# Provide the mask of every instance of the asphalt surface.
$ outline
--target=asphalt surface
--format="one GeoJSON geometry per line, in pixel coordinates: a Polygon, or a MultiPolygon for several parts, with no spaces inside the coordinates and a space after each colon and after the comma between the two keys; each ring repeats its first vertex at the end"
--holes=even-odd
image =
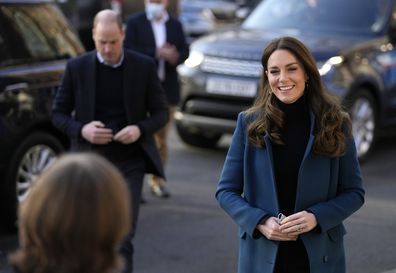
{"type": "MultiPolygon", "coordinates": [[[[171,198],[164,200],[153,197],[145,183],[144,194],[147,204],[142,205],[136,239],[135,272],[140,273],[229,273],[236,272],[238,248],[237,227],[219,207],[214,198],[217,182],[226,153],[229,136],[222,140],[221,147],[215,150],[200,150],[183,145],[173,131],[171,138],[170,162],[167,169],[171,198]]],[[[348,273],[396,273],[396,146],[395,137],[390,137],[381,141],[369,161],[362,165],[362,169],[366,194],[366,205],[345,222],[348,234],[345,238],[348,273]]],[[[4,273],[8,270],[4,258],[16,245],[16,235],[0,235],[0,272],[4,273]]]]}

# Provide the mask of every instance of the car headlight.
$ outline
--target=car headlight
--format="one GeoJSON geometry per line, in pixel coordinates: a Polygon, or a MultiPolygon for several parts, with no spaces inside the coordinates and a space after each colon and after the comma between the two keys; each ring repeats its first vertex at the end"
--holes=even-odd
{"type": "Polygon", "coordinates": [[[319,67],[319,72],[321,76],[323,76],[327,74],[332,68],[334,66],[338,65],[342,63],[344,59],[342,56],[334,56],[327,60],[324,64],[319,67]]]}
{"type": "Polygon", "coordinates": [[[199,66],[203,61],[204,59],[204,55],[201,53],[197,51],[191,51],[188,58],[186,59],[184,63],[187,67],[192,68],[199,66]]]}

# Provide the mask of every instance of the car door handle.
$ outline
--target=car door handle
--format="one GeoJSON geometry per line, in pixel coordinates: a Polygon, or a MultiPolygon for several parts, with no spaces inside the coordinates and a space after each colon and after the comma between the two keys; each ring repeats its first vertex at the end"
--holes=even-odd
{"type": "Polygon", "coordinates": [[[25,90],[28,90],[29,85],[27,83],[23,82],[19,83],[13,84],[11,84],[5,87],[4,92],[13,92],[25,90]]]}

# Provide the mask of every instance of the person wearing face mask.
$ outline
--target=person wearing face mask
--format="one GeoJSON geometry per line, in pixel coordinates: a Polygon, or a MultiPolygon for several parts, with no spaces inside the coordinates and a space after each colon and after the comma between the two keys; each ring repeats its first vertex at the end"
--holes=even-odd
{"type": "MultiPolygon", "coordinates": [[[[189,49],[186,41],[181,23],[175,18],[169,15],[166,9],[168,5],[168,0],[145,0],[145,11],[140,13],[134,14],[129,17],[126,22],[126,34],[124,43],[125,47],[137,51],[153,58],[157,65],[157,72],[166,93],[169,109],[169,121],[163,128],[156,133],[155,137],[157,146],[159,150],[162,162],[165,166],[168,158],[168,147],[167,143],[168,133],[173,123],[173,115],[180,96],[179,94],[180,90],[176,68],[181,63],[188,57],[189,49]]],[[[152,193],[159,197],[166,198],[171,195],[165,187],[164,180],[160,177],[152,175],[149,179],[149,183],[152,193]]]]}
{"type": "Polygon", "coordinates": [[[161,19],[165,12],[165,6],[163,3],[159,2],[160,3],[152,2],[148,2],[146,3],[145,4],[145,10],[147,18],[151,21],[153,20],[157,21],[161,20],[161,19]]]}
{"type": "Polygon", "coordinates": [[[351,121],[347,113],[343,111],[339,101],[325,90],[314,59],[304,44],[292,37],[282,37],[272,41],[265,49],[261,60],[263,68],[262,79],[262,87],[252,107],[239,114],[237,124],[225,162],[216,193],[216,197],[221,206],[239,226],[240,247],[238,273],[263,273],[346,273],[343,239],[346,232],[343,222],[363,205],[365,192],[362,186],[362,178],[354,140],[351,134],[351,121]]]}

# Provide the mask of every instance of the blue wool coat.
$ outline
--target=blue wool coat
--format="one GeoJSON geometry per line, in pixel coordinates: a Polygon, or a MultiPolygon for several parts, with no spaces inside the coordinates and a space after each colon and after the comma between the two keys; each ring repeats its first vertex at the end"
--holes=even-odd
{"type": "MultiPolygon", "coordinates": [[[[295,212],[307,210],[313,213],[316,217],[319,227],[300,236],[306,248],[309,258],[311,273],[345,273],[345,258],[343,242],[343,237],[346,232],[342,222],[364,204],[364,191],[362,187],[362,178],[353,137],[347,140],[346,154],[339,157],[330,157],[313,153],[314,138],[313,133],[314,117],[311,112],[311,133],[299,171],[295,207],[295,212]]],[[[239,227],[240,244],[238,273],[273,273],[279,242],[269,240],[257,231],[256,226],[264,217],[277,216],[279,209],[274,173],[271,143],[268,134],[264,136],[266,148],[257,148],[248,142],[245,116],[242,112],[238,117],[237,124],[225,162],[216,193],[216,197],[223,209],[229,214],[239,227]]]]}

